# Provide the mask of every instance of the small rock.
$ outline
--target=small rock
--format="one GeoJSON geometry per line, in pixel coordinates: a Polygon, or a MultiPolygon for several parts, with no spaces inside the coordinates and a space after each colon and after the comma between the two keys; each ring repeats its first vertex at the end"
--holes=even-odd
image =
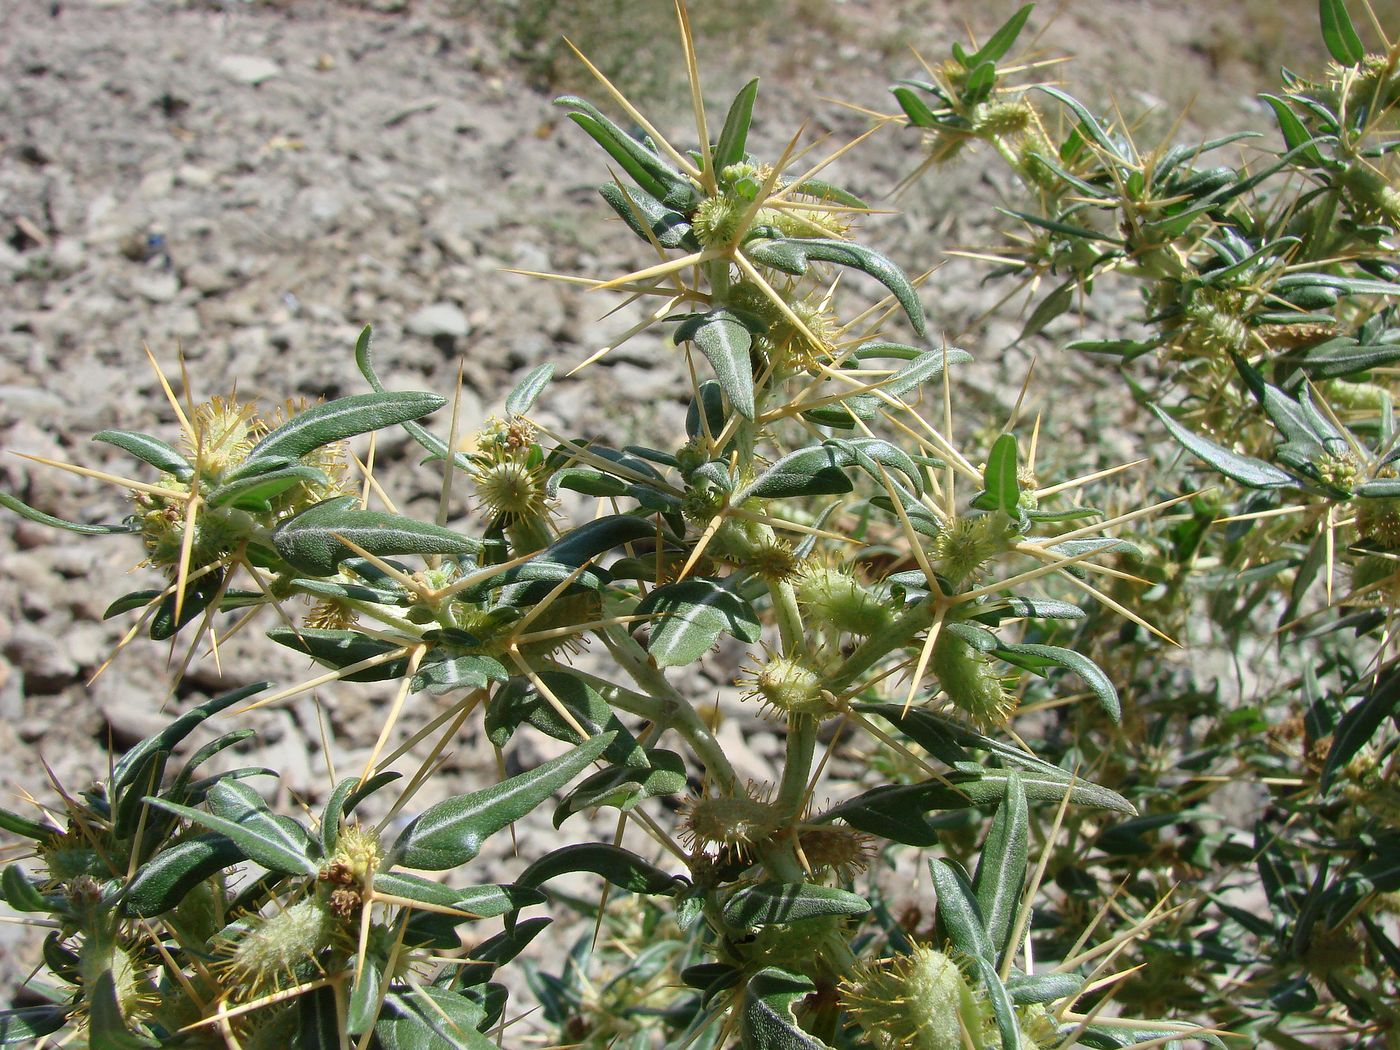
{"type": "Polygon", "coordinates": [[[254,86],[280,75],[281,69],[277,63],[259,56],[239,54],[224,55],[219,61],[218,68],[223,74],[238,83],[254,86]]]}
{"type": "Polygon", "coordinates": [[[208,169],[191,164],[184,164],[176,171],[176,178],[180,184],[193,188],[204,188],[209,186],[215,181],[216,174],[208,169]]]}
{"type": "Polygon", "coordinates": [[[422,308],[411,315],[405,323],[406,330],[412,334],[432,339],[443,338],[464,338],[470,333],[470,325],[464,312],[453,303],[437,303],[422,308]]]}
{"type": "Polygon", "coordinates": [[[16,625],[14,634],[5,647],[5,656],[23,672],[25,692],[29,695],[52,694],[73,681],[78,675],[78,666],[68,654],[61,639],[36,624],[25,622],[16,625]]]}
{"type": "Polygon", "coordinates": [[[178,277],[170,271],[144,271],[131,278],[132,290],[153,303],[166,303],[172,301],[181,289],[178,277]]]}
{"type": "Polygon", "coordinates": [[[189,265],[183,272],[184,283],[207,295],[216,295],[233,287],[237,282],[236,276],[223,267],[202,263],[189,265]]]}

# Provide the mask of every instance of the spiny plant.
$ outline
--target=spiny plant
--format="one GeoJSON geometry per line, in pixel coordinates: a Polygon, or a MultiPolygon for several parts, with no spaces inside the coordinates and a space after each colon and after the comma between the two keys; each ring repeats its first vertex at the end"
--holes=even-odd
{"type": "MultiPolygon", "coordinates": [[[[608,101],[636,133],[577,95],[557,101],[616,168],[599,193],[647,252],[647,264],[617,276],[540,275],[627,297],[641,319],[577,368],[656,327],[693,380],[685,428],[660,449],[554,432],[531,412],[553,378],[553,363],[526,373],[495,420],[461,421],[455,401],[445,439],[420,423],[448,399],[383,388],[365,329],[354,362],[371,391],[267,418],[232,399],[184,404],[162,377],[184,447],[123,430],[96,435],[135,457],[146,481],[59,463],[131,492],[135,512],[118,525],[85,526],[0,496],[17,513],[55,527],[138,535],[164,586],[120,597],[111,608],[157,639],[188,641],[180,667],[262,616],[270,638],[326,668],[299,684],[241,689],[192,709],[124,757],[107,782],[30,816],[0,812],[21,846],[0,882],[7,903],[45,925],[49,1003],[0,1014],[0,1041],[70,1046],[484,1047],[522,1041],[497,972],[519,954],[566,907],[595,920],[558,974],[526,966],[547,1041],[583,1046],[815,1048],[1153,1046],[1234,1035],[1292,1045],[1318,1032],[1385,1032],[1396,953],[1379,896],[1394,878],[1394,741],[1377,732],[1395,706],[1392,672],[1316,626],[1303,572],[1287,622],[1303,614],[1327,661],[1302,675],[1305,728],[1263,733],[1285,696],[1236,710],[1216,696],[1191,699],[1205,726],[1173,723],[1184,695],[1153,656],[1173,638],[1134,608],[1168,561],[1214,565],[1172,596],[1188,625],[1207,597],[1241,634],[1254,612],[1230,574],[1257,570],[1259,508],[1187,490],[1130,503],[1112,487],[1132,463],[1074,475],[1022,409],[980,426],[954,417],[954,372],[970,355],[931,339],[917,280],[856,235],[875,209],[824,175],[867,136],[820,156],[797,134],[771,158],[749,148],[758,81],[744,85],[712,132],[686,11],[677,5],[695,124],[693,143],[675,144],[590,64],[608,101]],[[175,748],[209,718],[282,701],[339,682],[383,683],[386,721],[361,771],[334,780],[318,815],[279,815],[248,782],[275,772],[252,767],[195,779],[197,768],[248,736],[225,732],[167,776],[175,748]],[[744,781],[688,671],[725,636],[748,648],[743,707],[785,741],[771,783],[744,781]],[[532,732],[570,745],[563,755],[493,786],[433,804],[390,834],[477,712],[493,746],[532,732]],[[616,809],[613,834],[540,852],[514,882],[457,889],[486,843],[561,793],[552,822],[616,809]],[[371,466],[345,443],[401,426],[443,471],[435,520],[400,514],[371,466]],[[1200,831],[1211,789],[1248,771],[1278,791],[1250,841],[1200,831]],[[601,877],[598,903],[543,891],[555,878],[601,877]],[[1260,871],[1274,914],[1260,917],[1234,891],[1260,871]],[[896,882],[927,870],[936,904],[931,911],[896,882]],[[847,285],[886,294],[850,312],[847,285]],[[596,505],[566,521],[561,491],[596,505]],[[461,487],[470,490],[476,525],[458,524],[461,487]],[[468,924],[496,917],[501,931],[480,939],[468,924]],[[393,765],[413,753],[416,768],[400,786],[393,765]],[[1233,516],[1221,549],[1209,523],[1233,516]],[[1092,484],[1111,511],[1082,502],[1092,484]],[[411,698],[437,696],[431,718],[411,698]]],[[[1379,501],[1390,432],[1347,422],[1245,345],[1219,347],[1232,326],[1187,316],[1193,303],[1237,309],[1235,277],[1259,283],[1305,235],[1233,258],[1254,228],[1236,215],[1263,178],[1235,172],[1229,186],[1161,205],[1181,224],[1148,277],[1177,287],[1179,311],[1162,311],[1171,432],[1209,462],[1277,472],[1309,499],[1379,501]],[[1251,398],[1294,445],[1278,466],[1198,435],[1210,413],[1182,408],[1205,394],[1185,357],[1223,352],[1251,398]]],[[[931,158],[984,138],[1047,186],[1126,187],[1139,161],[1070,95],[1072,149],[1050,150],[1050,123],[1000,82],[997,68],[1030,16],[1025,8],[975,52],[956,44],[939,82],[898,88],[907,121],[931,133],[931,158]]],[[[1393,286],[1330,250],[1299,271],[1349,305],[1393,286]]],[[[1090,244],[1070,210],[1036,228],[1090,244]]],[[[1324,32],[1348,43],[1341,4],[1324,1],[1324,32]]],[[[1111,262],[1078,254],[1071,291],[1111,262]]],[[[1329,516],[1320,541],[1332,553],[1341,521],[1329,516]]],[[[1374,564],[1359,594],[1388,587],[1374,564]]],[[[1306,215],[1297,199],[1263,214],[1306,215]]]]}
{"type": "MultiPolygon", "coordinates": [[[[1112,880],[1133,868],[1209,872],[1211,890],[1148,938],[1154,951],[1138,990],[1166,983],[1141,1006],[1189,999],[1221,1025],[1285,1047],[1317,1039],[1374,1036],[1394,1046],[1400,958],[1392,897],[1400,883],[1392,777],[1397,763],[1395,628],[1396,493],[1394,395],[1397,212],[1393,162],[1400,52],[1367,4],[1379,51],[1368,51],[1342,0],[1320,0],[1319,29],[1333,65],[1316,77],[1283,70],[1281,90],[1260,96],[1273,128],[1143,148],[1121,116],[1106,119],[1055,85],[1027,82],[1034,57],[1008,59],[1032,11],[1026,5],[974,52],[954,44],[950,60],[892,89],[902,112],[890,119],[924,136],[930,167],[979,142],[1004,161],[1026,194],[1004,211],[1023,225],[1013,243],[972,252],[1031,289],[1025,335],[1036,333],[1111,282],[1136,284],[1143,307],[1133,333],[1120,329],[1066,346],[1118,364],[1130,391],[1181,449],[1225,481],[1148,550],[1140,574],[1159,583],[1153,596],[1157,620],[1198,632],[1197,643],[1267,654],[1275,634],[1278,659],[1230,698],[1200,675],[1148,678],[1138,669],[1157,647],[1146,635],[1127,645],[1112,622],[1080,625],[1075,647],[1106,655],[1109,673],[1185,694],[1189,703],[1149,705],[1148,739],[1190,777],[1186,796],[1161,793],[1166,765],[1145,776],[1141,763],[1118,763],[1120,775],[1142,781],[1129,796],[1145,811],[1131,837],[1119,830],[1099,847],[1127,862],[1101,869],[1112,880]],[[1222,786],[1266,784],[1270,805],[1245,819],[1221,822],[1202,807],[1222,786]],[[1262,883],[1267,909],[1245,905],[1242,889],[1262,883]]],[[[1163,880],[1137,877],[1145,901],[1155,901],[1163,880]]],[[[1124,790],[1124,782],[1103,768],[1102,782],[1124,790]]],[[[1079,883],[1077,855],[1062,860],[1079,883]]]]}

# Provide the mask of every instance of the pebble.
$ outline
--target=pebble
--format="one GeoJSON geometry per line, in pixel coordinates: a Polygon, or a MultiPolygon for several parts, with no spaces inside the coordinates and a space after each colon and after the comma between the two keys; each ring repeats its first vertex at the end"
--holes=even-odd
{"type": "Polygon", "coordinates": [[[178,295],[180,288],[180,281],[174,273],[157,269],[156,271],[142,271],[131,279],[132,289],[139,295],[153,303],[168,303],[178,295]]]}
{"type": "Polygon", "coordinates": [[[23,622],[15,625],[14,633],[5,647],[4,654],[24,675],[24,689],[27,695],[52,694],[73,681],[78,673],[78,666],[61,640],[60,634],[30,622],[23,622]]]}
{"type": "Polygon", "coordinates": [[[280,75],[281,67],[275,62],[260,56],[241,54],[229,54],[218,60],[218,69],[230,79],[241,84],[255,86],[280,75]]]}
{"type": "Polygon", "coordinates": [[[453,303],[440,302],[421,308],[408,317],[405,323],[406,330],[412,334],[431,339],[442,338],[465,338],[470,332],[470,325],[465,313],[453,303]]]}

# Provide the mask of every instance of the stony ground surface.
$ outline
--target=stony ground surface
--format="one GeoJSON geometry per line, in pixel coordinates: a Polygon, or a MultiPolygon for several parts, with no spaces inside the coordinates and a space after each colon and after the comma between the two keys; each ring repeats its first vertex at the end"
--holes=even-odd
{"type": "MultiPolygon", "coordinates": [[[[450,391],[461,368],[463,421],[481,420],[525,370],[548,359],[572,366],[635,320],[575,287],[515,275],[511,268],[606,276],[643,257],[595,198],[603,157],[550,103],[549,79],[581,87],[575,71],[560,74],[548,17],[526,24],[527,4],[193,0],[0,0],[0,331],[0,449],[106,468],[120,461],[86,438],[104,427],[142,428],[173,439],[176,431],[143,346],[178,385],[182,353],[195,399],[231,392],[269,404],[362,391],[350,354],[360,327],[373,323],[383,379],[391,387],[450,391]]],[[[171,710],[260,677],[290,682],[306,668],[248,632],[222,645],[218,662],[201,657],[171,696],[168,649],[141,638],[91,682],[128,624],[100,619],[113,596],[149,583],[132,542],[71,537],[6,517],[0,521],[0,784],[9,807],[27,790],[51,802],[43,764],[68,788],[82,788],[171,710]]],[[[699,41],[716,109],[753,72],[766,74],[753,143],[775,153],[800,122],[838,142],[865,130],[865,118],[818,95],[888,110],[887,82],[917,70],[906,44],[939,56],[962,7],[872,0],[763,0],[754,32],[717,24],[714,49],[699,41]]],[[[1202,123],[1228,127],[1248,101],[1256,59],[1241,27],[1203,4],[1069,3],[1043,41],[1049,51],[1096,54],[1076,80],[1096,91],[1115,81],[1125,107],[1175,106],[1206,82],[1217,84],[1202,123]]],[[[689,383],[659,340],[645,336],[547,394],[542,417],[570,432],[676,445],[689,383]]],[[[334,688],[250,718],[259,740],[229,759],[283,770],[282,803],[323,798],[330,764],[343,771],[363,762],[382,722],[383,691],[334,688]]],[[[873,241],[914,272],[940,262],[943,247],[984,242],[998,185],[973,159],[920,182],[874,228],[873,241]]],[[[1035,347],[1010,348],[1017,322],[976,323],[1003,291],[979,286],[977,266],[955,259],[928,281],[923,294],[934,324],[981,359],[961,380],[960,400],[1005,412],[1035,347]]],[[[8,454],[0,458],[0,486],[40,508],[84,521],[123,515],[122,493],[8,454]]],[[[839,163],[835,178],[878,200],[919,162],[917,143],[885,133],[862,155],[839,163]]],[[[440,483],[398,436],[378,445],[379,474],[400,506],[432,513],[440,483]]],[[[489,782],[497,759],[477,734],[466,735],[422,802],[489,782]]],[[[662,93],[657,108],[687,143],[669,28],[630,76],[662,93]]],[[[761,781],[780,744],[762,723],[731,719],[724,741],[745,771],[761,781]]],[[[33,960],[35,939],[16,926],[0,926],[0,976],[9,988],[33,960]]],[[[730,699],[739,653],[725,650],[706,663],[696,690],[730,699]]],[[[1066,442],[1087,416],[1059,407],[1066,442]]],[[[418,697],[404,734],[437,709],[418,697]]],[[[551,832],[543,822],[523,829],[530,848],[551,832]]],[[[1082,389],[1091,371],[1055,360],[1082,389]]],[[[503,848],[484,860],[511,866],[503,848]]]]}

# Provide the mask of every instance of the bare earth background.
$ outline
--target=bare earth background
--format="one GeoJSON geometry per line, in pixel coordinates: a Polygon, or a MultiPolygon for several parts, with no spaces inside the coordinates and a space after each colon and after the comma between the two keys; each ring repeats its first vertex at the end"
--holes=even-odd
{"type": "MultiPolygon", "coordinates": [[[[143,344],[179,386],[178,354],[183,351],[195,400],[232,392],[267,404],[363,391],[351,354],[358,329],[371,322],[386,385],[450,393],[460,365],[464,429],[491,413],[523,370],[552,359],[565,371],[632,322],[626,314],[597,320],[611,304],[569,286],[509,274],[506,267],[607,277],[645,256],[595,196],[605,159],[549,102],[560,91],[594,91],[557,39],[566,32],[683,143],[692,143],[670,0],[361,0],[221,0],[0,0],[0,441],[0,448],[100,467],[131,468],[87,436],[109,426],[176,434],[143,344]]],[[[129,624],[100,617],[117,594],[151,584],[134,541],[81,538],[0,517],[0,805],[23,809],[24,789],[52,805],[44,764],[68,790],[81,790],[172,711],[259,678],[292,683],[306,666],[248,631],[198,661],[171,696],[167,647],[140,637],[93,683],[88,682],[129,624]]],[[[888,82],[919,71],[911,47],[938,61],[966,16],[985,36],[1015,5],[864,0],[707,0],[693,11],[709,103],[719,113],[748,76],[764,76],[751,148],[773,156],[802,121],[837,144],[865,130],[867,120],[832,99],[891,112],[888,82]]],[[[1046,53],[1077,56],[1062,80],[1095,104],[1115,98],[1151,142],[1198,93],[1188,130],[1242,128],[1281,61],[1301,70],[1317,65],[1312,3],[1065,2],[1040,42],[1046,53]]],[[[1093,398],[1105,419],[1123,416],[1097,388],[1092,366],[1041,346],[1010,349],[1017,322],[975,323],[1006,289],[979,286],[977,265],[952,260],[923,287],[932,326],[979,358],[956,378],[959,401],[1004,417],[1034,349],[1057,377],[1058,401],[1044,400],[1048,429],[1074,448],[1093,398]]],[[[689,385],[661,340],[642,338],[546,393],[542,414],[567,433],[676,446],[689,385]]],[[[334,688],[246,718],[261,735],[227,762],[281,769],[281,804],[323,800],[330,767],[357,772],[380,728],[385,689],[334,688]]],[[[927,178],[870,225],[873,242],[913,273],[940,263],[946,247],[989,242],[999,184],[974,154],[927,178]]],[[[39,508],[83,521],[114,520],[127,513],[121,492],[4,454],[0,486],[39,508]]],[[[740,653],[719,651],[696,670],[691,690],[732,713],[722,737],[743,771],[761,781],[781,746],[769,726],[737,710],[732,682],[740,653]]],[[[917,139],[887,132],[837,167],[833,178],[877,203],[920,161],[917,139]]],[[[401,507],[431,515],[441,481],[396,434],[377,446],[378,474],[401,507]]],[[[412,809],[492,781],[499,770],[492,749],[473,731],[412,809]]],[[[8,996],[37,958],[35,932],[0,924],[0,986],[8,996]]],[[[520,864],[502,845],[476,862],[474,880],[504,878],[520,864]]],[[[557,835],[544,818],[521,829],[522,853],[534,857],[557,835]]],[[[412,699],[400,737],[432,717],[441,701],[412,699]]],[[[507,769],[540,761],[542,745],[523,740],[507,769]]],[[[1108,459],[1133,448],[1132,436],[1109,434],[1108,459]]],[[[1031,26],[1044,26],[1056,5],[1043,4],[1031,26]]]]}

